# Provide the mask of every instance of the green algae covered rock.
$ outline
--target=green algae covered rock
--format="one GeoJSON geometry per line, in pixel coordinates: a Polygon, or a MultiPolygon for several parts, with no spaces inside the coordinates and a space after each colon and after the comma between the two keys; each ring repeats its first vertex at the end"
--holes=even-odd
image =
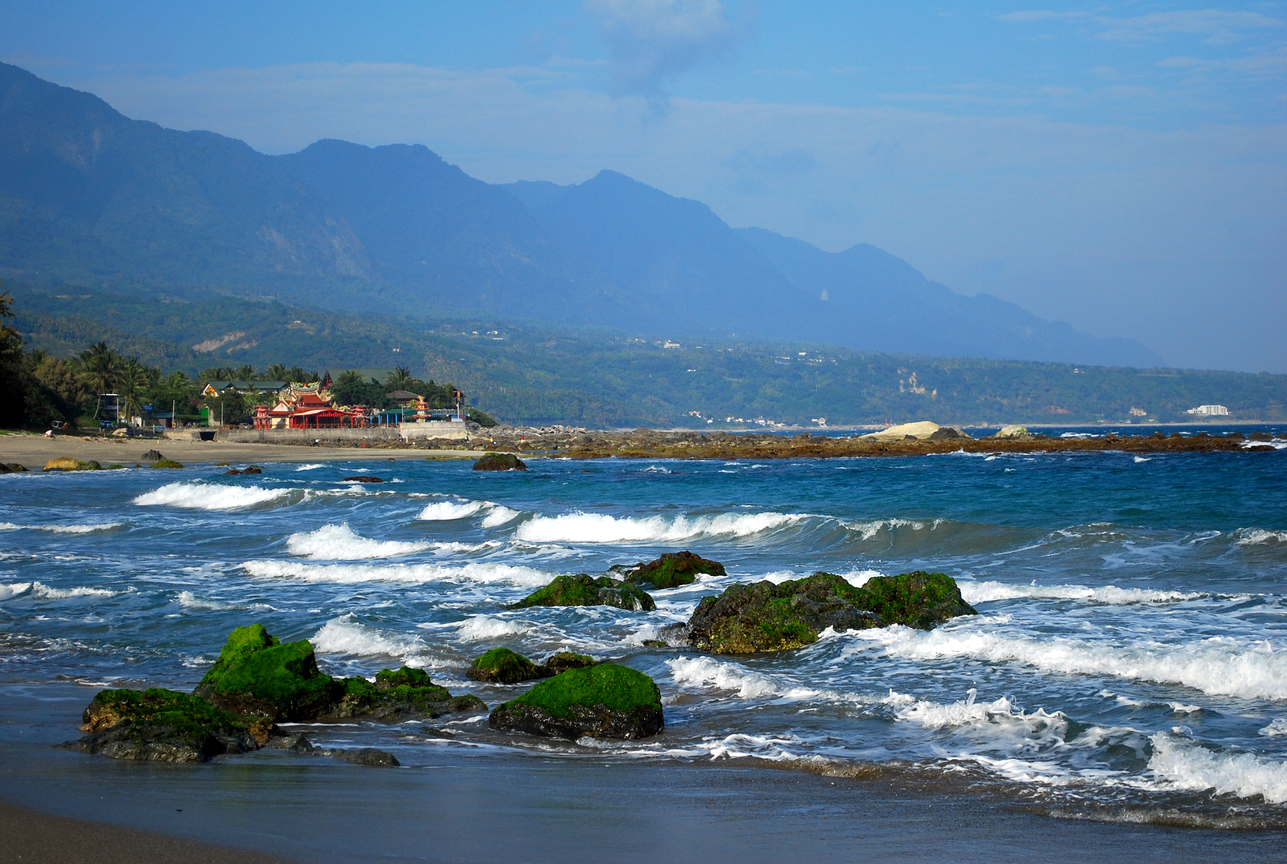
{"type": "Polygon", "coordinates": [[[653,561],[628,567],[613,567],[613,571],[620,572],[625,580],[637,585],[646,586],[658,590],[670,589],[693,583],[699,574],[727,576],[725,568],[721,563],[704,558],[689,551],[685,550],[677,553],[665,553],[653,561]]]}
{"type": "Polygon", "coordinates": [[[98,692],[83,713],[81,731],[90,733],[69,746],[84,752],[104,755],[119,759],[176,762],[201,762],[223,753],[240,753],[258,749],[261,743],[245,724],[199,697],[179,692],[161,689],[145,690],[109,689],[98,692]]]}
{"type": "Polygon", "coordinates": [[[687,638],[694,646],[717,653],[750,653],[786,650],[812,644],[827,627],[840,631],[888,626],[896,623],[925,630],[954,616],[977,613],[962,599],[955,581],[945,575],[918,571],[891,577],[874,577],[861,587],[854,587],[841,576],[819,572],[805,579],[786,581],[776,585],[768,581],[730,586],[720,597],[704,597],[687,623],[687,638]]]}
{"type": "Polygon", "coordinates": [[[466,674],[471,679],[490,683],[511,684],[546,677],[551,674],[542,667],[538,666],[522,655],[504,647],[498,647],[485,652],[473,661],[466,674]]]}
{"type": "Polygon", "coordinates": [[[515,604],[511,608],[524,608],[536,606],[580,606],[605,605],[632,611],[653,611],[656,607],[652,597],[632,583],[605,577],[592,577],[586,574],[560,575],[554,581],[515,604]]]}
{"type": "Polygon", "coordinates": [[[184,467],[183,464],[171,459],[160,459],[151,465],[150,467],[156,469],[180,469],[184,467]]]}
{"type": "Polygon", "coordinates": [[[543,736],[575,740],[585,736],[616,739],[638,739],[656,734],[665,726],[660,693],[654,681],[642,672],[613,663],[602,663],[589,667],[569,670],[537,685],[521,696],[497,707],[489,716],[489,725],[496,730],[524,732],[543,736]]]}
{"type": "Polygon", "coordinates": [[[526,471],[528,466],[513,454],[487,453],[477,460],[471,468],[476,471],[507,471],[511,470],[526,471]]]}
{"type": "Polygon", "coordinates": [[[592,656],[566,651],[560,651],[548,657],[543,665],[550,675],[557,675],[570,669],[584,668],[595,665],[597,661],[592,656]]]}
{"type": "Polygon", "coordinates": [[[339,679],[345,691],[338,703],[325,713],[324,719],[342,719],[362,717],[388,722],[419,716],[437,717],[450,713],[487,710],[485,704],[473,695],[453,697],[447,688],[434,684],[423,670],[405,667],[396,670],[382,669],[377,675],[374,684],[361,677],[339,679]]]}
{"type": "Polygon", "coordinates": [[[193,693],[234,714],[265,716],[274,721],[301,721],[317,719],[338,703],[345,695],[345,685],[319,671],[313,647],[306,639],[284,644],[268,633],[261,623],[237,628],[231,633],[214,666],[205,675],[193,693]]]}

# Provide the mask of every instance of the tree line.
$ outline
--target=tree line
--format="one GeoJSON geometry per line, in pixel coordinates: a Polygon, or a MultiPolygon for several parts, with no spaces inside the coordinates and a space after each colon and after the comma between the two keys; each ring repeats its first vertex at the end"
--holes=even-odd
{"type": "MultiPolygon", "coordinates": [[[[116,393],[121,420],[144,415],[146,405],[155,413],[174,414],[177,423],[202,421],[202,406],[229,425],[249,421],[256,405],[273,403],[278,391],[254,386],[259,382],[311,383],[321,379],[317,372],[277,363],[258,370],[251,366],[206,368],[195,379],[182,371],[169,371],[141,363],[136,356],[123,356],[101,341],[71,358],[56,357],[41,349],[25,349],[21,335],[13,325],[13,301],[8,292],[0,292],[0,428],[49,428],[56,423],[72,427],[97,427],[100,421],[117,419],[105,404],[101,394],[116,393]],[[202,395],[210,381],[244,382],[245,386],[218,396],[202,395]]],[[[348,369],[334,379],[331,395],[336,404],[383,410],[401,404],[387,394],[403,390],[425,397],[431,408],[453,407],[455,387],[419,379],[406,368],[397,367],[382,382],[348,369]]],[[[475,409],[470,416],[486,425],[496,422],[475,409]]]]}

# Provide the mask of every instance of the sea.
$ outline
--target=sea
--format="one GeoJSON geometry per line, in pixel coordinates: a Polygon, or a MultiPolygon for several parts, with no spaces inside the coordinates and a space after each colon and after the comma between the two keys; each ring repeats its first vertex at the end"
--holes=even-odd
{"type": "MultiPolygon", "coordinates": [[[[37,724],[50,741],[76,738],[75,717],[36,723],[44,693],[81,706],[101,687],[194,688],[232,628],[259,621],[282,640],[309,639],[330,674],[373,676],[381,667],[417,666],[454,693],[475,692],[493,707],[529,686],[482,685],[464,676],[473,657],[502,644],[537,660],[564,648],[632,666],[654,677],[664,698],[665,730],[645,741],[561,741],[492,732],[483,714],[401,724],[300,725],[314,743],[330,747],[375,746],[393,753],[406,771],[449,762],[473,772],[529,759],[560,766],[625,766],[633,773],[682,767],[687,777],[723,767],[834,779],[879,777],[1021,808],[1045,818],[1242,833],[1287,829],[1287,436],[1275,429],[1274,452],[1133,455],[1119,452],[1032,454],[951,453],[920,457],[718,461],[533,459],[527,472],[474,472],[467,461],[263,463],[260,475],[226,476],[224,467],[7,475],[0,480],[0,720],[37,724]],[[824,570],[853,582],[915,570],[946,572],[978,612],[925,631],[901,627],[833,633],[798,651],[720,657],[681,646],[645,647],[733,582],[794,580],[824,570]],[[729,574],[656,593],[653,613],[599,607],[510,609],[510,605],[562,573],[598,573],[683,549],[723,562],[729,574]],[[354,473],[379,476],[379,485],[345,481],[354,473]]],[[[317,763],[317,757],[261,753],[214,760],[246,766],[317,763]]],[[[65,766],[107,761],[64,752],[65,766]]]]}

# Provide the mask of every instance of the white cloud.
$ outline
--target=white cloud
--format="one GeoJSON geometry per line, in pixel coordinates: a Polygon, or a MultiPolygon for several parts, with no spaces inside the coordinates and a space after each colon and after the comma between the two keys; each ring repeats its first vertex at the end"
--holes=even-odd
{"type": "Polygon", "coordinates": [[[1212,44],[1227,44],[1236,40],[1240,34],[1249,31],[1260,31],[1283,26],[1283,21],[1254,12],[1208,9],[1161,12],[1128,18],[1113,18],[1103,17],[1095,19],[1105,28],[1099,35],[1101,39],[1131,41],[1154,39],[1170,34],[1204,35],[1212,44]]]}
{"type": "Polygon", "coordinates": [[[720,0],[585,0],[585,9],[598,20],[601,32],[611,51],[612,92],[617,95],[642,95],[654,98],[663,97],[663,79],[684,71],[699,63],[717,58],[745,33],[745,29],[732,20],[720,0]]]}

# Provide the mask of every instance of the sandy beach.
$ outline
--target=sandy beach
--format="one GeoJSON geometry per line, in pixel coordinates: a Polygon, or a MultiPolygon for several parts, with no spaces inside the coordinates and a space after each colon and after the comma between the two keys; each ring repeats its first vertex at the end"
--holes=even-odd
{"type": "Polygon", "coordinates": [[[384,449],[353,447],[304,446],[212,441],[206,442],[181,439],[123,439],[65,436],[51,438],[29,433],[10,433],[0,437],[0,462],[21,464],[30,471],[40,471],[49,460],[64,456],[87,462],[93,459],[105,466],[111,464],[138,465],[144,453],[154,448],[168,458],[184,464],[279,462],[315,462],[364,460],[379,461],[437,459],[476,459],[480,455],[477,451],[446,449],[384,449]]]}

